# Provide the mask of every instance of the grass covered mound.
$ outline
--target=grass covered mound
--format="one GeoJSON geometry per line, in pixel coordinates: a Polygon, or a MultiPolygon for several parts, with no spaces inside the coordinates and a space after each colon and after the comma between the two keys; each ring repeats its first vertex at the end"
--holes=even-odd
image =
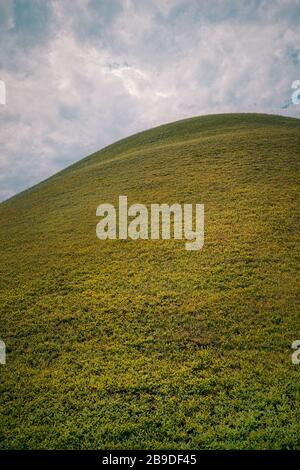
{"type": "Polygon", "coordinates": [[[194,118],[158,127],[120,141],[75,164],[44,182],[0,205],[1,285],[0,303],[1,307],[0,338],[6,342],[8,364],[0,366],[1,405],[0,436],[1,448],[83,448],[122,449],[137,448],[192,449],[299,448],[300,367],[291,363],[291,343],[300,337],[299,304],[299,188],[300,120],[276,116],[249,114],[230,114],[194,118]],[[117,206],[119,195],[128,195],[128,203],[203,203],[205,207],[205,244],[201,251],[186,251],[182,240],[100,240],[96,239],[96,207],[105,201],[117,206]]]}

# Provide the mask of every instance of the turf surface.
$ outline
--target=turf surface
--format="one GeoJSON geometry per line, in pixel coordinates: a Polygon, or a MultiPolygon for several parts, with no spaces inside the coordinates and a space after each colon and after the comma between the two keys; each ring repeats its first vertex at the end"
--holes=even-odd
{"type": "Polygon", "coordinates": [[[299,184],[300,120],[276,116],[249,114],[230,114],[194,118],[158,127],[118,142],[68,168],[46,181],[0,205],[0,302],[1,308],[0,337],[7,345],[7,365],[0,365],[0,394],[1,408],[0,445],[2,449],[56,448],[149,449],[299,449],[300,367],[291,363],[291,343],[300,337],[299,300],[299,184]],[[201,251],[185,251],[183,241],[101,240],[96,239],[96,207],[105,201],[117,205],[119,195],[128,195],[128,203],[203,203],[205,207],[205,245],[201,251]]]}

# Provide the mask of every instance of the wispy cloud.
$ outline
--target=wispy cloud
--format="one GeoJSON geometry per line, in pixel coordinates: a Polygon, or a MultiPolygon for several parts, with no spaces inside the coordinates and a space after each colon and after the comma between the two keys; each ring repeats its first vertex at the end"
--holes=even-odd
{"type": "Polygon", "coordinates": [[[150,1],[112,0],[54,0],[46,2],[35,0],[20,1],[0,0],[0,39],[1,43],[0,78],[6,82],[7,94],[7,106],[0,106],[0,135],[1,143],[0,168],[0,198],[4,199],[52,174],[67,165],[117,139],[139,130],[170,121],[194,115],[224,112],[263,112],[299,116],[300,108],[290,103],[292,82],[300,77],[299,53],[300,47],[300,2],[291,0],[267,2],[260,0],[235,1],[219,0],[154,0],[150,1]]]}

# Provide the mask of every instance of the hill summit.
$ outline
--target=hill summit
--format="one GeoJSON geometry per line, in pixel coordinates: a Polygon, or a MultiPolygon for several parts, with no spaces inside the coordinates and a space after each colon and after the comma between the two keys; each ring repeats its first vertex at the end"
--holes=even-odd
{"type": "Polygon", "coordinates": [[[1,321],[0,339],[6,343],[6,365],[0,365],[1,401],[1,448],[63,448],[142,449],[299,448],[299,368],[291,362],[291,343],[300,336],[298,259],[299,253],[299,180],[300,119],[254,114],[229,114],[198,117],[161,126],[124,139],[84,159],[38,185],[0,204],[1,275],[0,280],[1,321]],[[205,204],[205,243],[200,251],[185,251],[180,240],[100,240],[96,237],[97,207],[104,202],[117,205],[119,196],[126,194],[129,204],[205,204]]]}

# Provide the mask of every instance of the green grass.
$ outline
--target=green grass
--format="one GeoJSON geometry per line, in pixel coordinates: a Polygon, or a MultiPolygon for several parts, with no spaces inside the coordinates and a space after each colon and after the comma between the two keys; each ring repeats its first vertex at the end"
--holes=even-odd
{"type": "Polygon", "coordinates": [[[299,304],[299,182],[300,120],[275,116],[248,114],[231,114],[194,118],[162,126],[125,139],[77,163],[42,183],[0,205],[0,239],[1,247],[0,298],[1,310],[0,337],[7,345],[7,364],[0,366],[0,396],[1,404],[0,445],[2,449],[62,448],[145,449],[299,449],[300,367],[291,363],[291,343],[300,337],[299,304]],[[103,202],[118,203],[119,194],[128,195],[128,203],[205,203],[205,245],[201,251],[185,251],[183,241],[101,240],[96,239],[96,207],[103,202]]]}

